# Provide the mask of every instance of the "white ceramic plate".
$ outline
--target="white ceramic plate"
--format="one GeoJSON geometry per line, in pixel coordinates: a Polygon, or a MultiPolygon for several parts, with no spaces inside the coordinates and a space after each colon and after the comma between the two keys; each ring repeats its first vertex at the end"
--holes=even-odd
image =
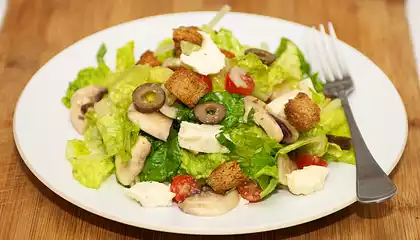
{"type": "MultiPolygon", "coordinates": [[[[214,16],[215,12],[196,12],[165,15],[136,20],[101,31],[78,42],[61,52],[41,68],[32,78],[23,92],[16,107],[14,119],[14,130],[15,140],[21,155],[27,165],[40,181],[60,196],[72,203],[95,214],[120,222],[139,227],[170,232],[197,234],[236,234],[272,230],[300,224],[328,215],[345,207],[356,201],[355,182],[355,166],[343,164],[330,164],[330,172],[323,190],[308,196],[294,196],[286,191],[280,191],[264,201],[246,206],[240,206],[221,217],[197,217],[182,213],[177,207],[169,208],[143,208],[135,202],[126,197],[124,189],[115,182],[115,178],[111,177],[98,191],[86,188],[73,179],[71,165],[64,157],[66,141],[78,137],[69,120],[69,112],[60,101],[70,81],[74,79],[78,71],[84,67],[96,65],[95,54],[101,43],[105,41],[109,50],[106,60],[111,66],[115,66],[115,50],[130,40],[136,40],[136,58],[147,49],[154,49],[159,41],[172,35],[172,28],[182,25],[200,25],[207,22],[214,16]]],[[[407,120],[404,106],[396,90],[385,74],[371,61],[358,51],[343,43],[339,46],[346,58],[355,81],[355,92],[351,95],[350,100],[357,122],[369,148],[381,167],[388,173],[395,167],[404,149],[407,135],[407,120]]],[[[257,46],[264,40],[274,51],[283,35],[303,46],[303,32],[308,28],[297,24],[273,18],[240,13],[229,13],[218,25],[232,30],[242,43],[257,46]]]]}

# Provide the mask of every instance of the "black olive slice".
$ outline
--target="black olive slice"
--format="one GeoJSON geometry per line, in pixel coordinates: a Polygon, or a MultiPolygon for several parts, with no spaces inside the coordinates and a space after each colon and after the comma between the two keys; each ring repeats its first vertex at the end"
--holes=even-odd
{"type": "Polygon", "coordinates": [[[135,89],[132,95],[132,100],[137,111],[144,113],[148,113],[156,111],[160,109],[164,105],[166,97],[165,93],[162,88],[158,85],[154,83],[148,83],[141,85],[135,89]]]}
{"type": "Polygon", "coordinates": [[[194,107],[194,113],[196,117],[201,123],[208,124],[215,124],[219,123],[225,118],[226,114],[226,108],[224,105],[213,102],[206,102],[199,104],[194,107]]]}
{"type": "Polygon", "coordinates": [[[258,56],[258,57],[262,62],[264,64],[268,66],[272,64],[276,59],[276,56],[273,54],[267,51],[260,49],[254,48],[250,48],[245,51],[245,54],[253,53],[254,54],[258,56]]]}

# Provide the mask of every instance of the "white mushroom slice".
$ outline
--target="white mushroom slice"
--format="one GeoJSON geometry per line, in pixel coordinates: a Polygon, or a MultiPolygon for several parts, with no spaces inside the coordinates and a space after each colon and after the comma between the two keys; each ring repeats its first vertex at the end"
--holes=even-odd
{"type": "Polygon", "coordinates": [[[95,103],[101,100],[103,96],[107,93],[107,89],[103,87],[91,85],[80,89],[76,91],[73,95],[71,99],[70,118],[73,126],[79,134],[84,134],[87,122],[85,120],[84,115],[89,107],[93,107],[94,103],[95,103]]]}
{"type": "Polygon", "coordinates": [[[278,173],[279,183],[283,185],[287,185],[287,174],[289,174],[293,171],[297,169],[297,166],[295,162],[289,159],[289,158],[286,153],[286,155],[279,155],[277,159],[278,173]]]}
{"type": "Polygon", "coordinates": [[[151,151],[151,144],[144,136],[139,136],[138,140],[131,150],[132,158],[126,163],[122,163],[122,158],[118,155],[116,156],[115,161],[116,171],[116,175],[121,184],[126,186],[132,184],[135,180],[136,176],[140,173],[144,166],[145,161],[147,157],[151,151]]]}
{"type": "Polygon", "coordinates": [[[176,119],[177,115],[177,113],[178,109],[175,107],[169,106],[166,102],[159,110],[161,113],[168,117],[172,119],[176,119]]]}
{"type": "Polygon", "coordinates": [[[178,135],[179,146],[184,149],[190,150],[194,152],[213,153],[228,153],[229,151],[227,148],[220,144],[218,140],[216,139],[216,135],[221,132],[222,125],[195,124],[190,122],[182,121],[180,125],[180,129],[178,135]]]}
{"type": "Polygon", "coordinates": [[[245,106],[245,113],[244,117],[245,121],[247,121],[249,112],[253,109],[254,109],[254,118],[255,123],[262,127],[269,136],[280,142],[283,138],[283,133],[280,127],[277,123],[275,119],[264,109],[265,105],[262,101],[256,98],[251,96],[248,96],[244,98],[245,106]]]}
{"type": "Polygon", "coordinates": [[[179,205],[180,209],[184,212],[188,214],[200,216],[216,216],[224,214],[230,211],[238,205],[240,198],[239,193],[235,190],[233,190],[224,195],[220,195],[210,191],[201,192],[200,194],[194,195],[187,198],[181,203],[179,205]]]}
{"type": "Polygon", "coordinates": [[[171,127],[173,120],[167,117],[159,112],[145,113],[141,113],[136,110],[132,104],[128,110],[128,118],[134,123],[139,125],[142,131],[146,132],[154,137],[164,141],[166,141],[169,135],[171,127]]]}

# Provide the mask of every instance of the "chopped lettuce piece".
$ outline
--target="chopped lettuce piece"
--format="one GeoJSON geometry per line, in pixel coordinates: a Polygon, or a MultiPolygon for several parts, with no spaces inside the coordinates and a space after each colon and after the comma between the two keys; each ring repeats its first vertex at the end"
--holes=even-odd
{"type": "Polygon", "coordinates": [[[182,161],[181,165],[181,169],[184,169],[187,174],[191,175],[197,179],[201,179],[208,178],[212,171],[221,164],[227,161],[229,161],[229,157],[225,154],[218,153],[214,153],[210,154],[200,153],[196,155],[186,150],[181,150],[182,161]]]}
{"type": "Polygon", "coordinates": [[[221,49],[226,50],[235,54],[235,56],[240,56],[244,55],[244,51],[248,48],[241,44],[237,38],[233,36],[233,34],[230,30],[223,28],[222,27],[219,31],[215,31],[203,25],[202,30],[208,33],[211,37],[214,43],[221,49]]]}
{"type": "Polygon", "coordinates": [[[68,108],[70,108],[70,104],[71,98],[74,93],[81,88],[91,85],[97,85],[104,86],[104,81],[110,70],[104,61],[104,57],[107,51],[105,44],[101,44],[96,57],[98,64],[97,68],[92,67],[88,67],[81,70],[79,72],[76,79],[71,83],[70,82],[65,95],[62,99],[63,104],[68,108]]]}
{"type": "Polygon", "coordinates": [[[99,131],[99,129],[94,125],[89,125],[84,134],[84,141],[87,146],[95,152],[99,152],[104,153],[106,152],[105,146],[103,142],[102,137],[99,131]]]}
{"type": "Polygon", "coordinates": [[[117,71],[123,71],[123,70],[131,68],[135,63],[134,50],[134,41],[130,41],[122,47],[117,50],[116,63],[116,67],[117,71]]]}
{"type": "Polygon", "coordinates": [[[177,112],[176,119],[181,122],[181,121],[196,122],[197,120],[195,116],[194,111],[193,109],[189,108],[185,105],[180,103],[176,103],[172,106],[176,108],[177,108],[177,112]]]}
{"type": "Polygon", "coordinates": [[[148,82],[157,83],[163,84],[164,83],[168,80],[173,73],[173,72],[171,69],[163,67],[158,66],[150,69],[149,78],[148,77],[148,82]]]}
{"type": "Polygon", "coordinates": [[[253,95],[259,98],[264,101],[268,99],[271,94],[273,89],[275,85],[280,84],[284,79],[284,71],[282,66],[271,65],[270,67],[262,63],[258,56],[252,53],[251,53],[244,56],[236,58],[236,65],[245,69],[254,81],[255,86],[254,90],[253,95]]]}
{"type": "Polygon", "coordinates": [[[328,146],[328,139],[325,134],[322,133],[317,135],[308,137],[304,137],[304,138],[299,140],[292,144],[288,145],[281,149],[277,152],[277,155],[283,155],[295,150],[298,149],[303,152],[317,156],[321,156],[324,155],[327,150],[328,146]]]}
{"type": "Polygon", "coordinates": [[[229,154],[232,159],[238,160],[242,171],[251,179],[255,179],[263,190],[264,194],[262,197],[264,197],[274,190],[275,186],[273,186],[272,179],[274,179],[277,184],[277,165],[275,157],[275,153],[281,146],[278,142],[271,138],[259,127],[253,124],[242,124],[230,129],[225,129],[219,134],[230,141],[220,141],[221,138],[217,138],[221,144],[227,147],[232,144],[234,144],[233,151],[229,154]]]}
{"type": "Polygon", "coordinates": [[[201,49],[201,46],[197,45],[187,41],[181,41],[181,52],[186,55],[190,55],[192,53],[201,49]]]}
{"type": "Polygon", "coordinates": [[[227,112],[226,116],[220,124],[226,127],[232,127],[243,121],[244,111],[245,111],[243,97],[237,94],[231,94],[227,92],[213,92],[206,95],[200,99],[200,103],[210,101],[222,104],[226,107],[227,112]]]}
{"type": "Polygon", "coordinates": [[[329,103],[326,107],[322,109],[320,117],[320,121],[319,125],[323,128],[325,133],[340,136],[351,137],[350,131],[344,111],[341,105],[340,99],[335,99],[329,103]]]}
{"type": "Polygon", "coordinates": [[[149,77],[150,67],[142,65],[136,65],[136,66],[126,70],[120,73],[117,77],[114,84],[109,88],[109,97],[112,102],[119,107],[127,110],[129,106],[132,102],[132,94],[136,87],[147,82],[149,77]]]}
{"type": "Polygon", "coordinates": [[[157,181],[159,182],[170,181],[172,177],[176,175],[178,171],[179,167],[181,163],[181,150],[178,143],[178,134],[175,129],[171,129],[170,134],[166,142],[157,139],[150,136],[147,136],[152,145],[152,150],[150,154],[146,159],[145,165],[142,171],[139,176],[140,181],[157,181]]]}
{"type": "Polygon", "coordinates": [[[271,65],[280,66],[284,69],[285,78],[288,78],[300,80],[302,79],[304,75],[309,75],[310,71],[310,65],[306,61],[303,54],[300,50],[295,43],[288,39],[283,37],[281,40],[280,44],[275,53],[277,60],[271,65]]]}
{"type": "Polygon", "coordinates": [[[322,157],[327,161],[342,162],[355,165],[356,164],[356,160],[355,156],[354,149],[352,148],[348,150],[342,150],[339,145],[333,143],[329,143],[328,150],[324,156],[322,157]]]}
{"type": "Polygon", "coordinates": [[[173,58],[174,56],[174,42],[172,38],[167,38],[160,42],[157,48],[154,53],[158,60],[163,63],[166,59],[173,58]]]}
{"type": "Polygon", "coordinates": [[[91,154],[91,152],[86,146],[84,142],[80,140],[68,140],[66,148],[66,157],[68,161],[72,164],[73,171],[73,177],[81,184],[89,188],[97,189],[107,178],[113,171],[114,167],[113,158],[102,154],[91,154]]]}

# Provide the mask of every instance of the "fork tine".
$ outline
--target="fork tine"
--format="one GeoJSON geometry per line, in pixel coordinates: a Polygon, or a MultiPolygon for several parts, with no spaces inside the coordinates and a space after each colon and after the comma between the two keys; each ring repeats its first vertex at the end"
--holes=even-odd
{"type": "Polygon", "coordinates": [[[325,54],[323,54],[327,52],[327,49],[325,48],[325,44],[323,44],[322,37],[322,35],[326,35],[325,30],[322,24],[320,24],[320,32],[313,28],[313,30],[315,33],[315,39],[314,39],[316,47],[320,60],[323,72],[326,79],[326,80],[331,82],[334,81],[334,77],[329,66],[328,61],[325,54]]]}
{"type": "Polygon", "coordinates": [[[337,67],[337,60],[338,62],[337,56],[333,53],[334,48],[331,43],[331,38],[326,32],[323,24],[320,24],[320,30],[322,34],[323,46],[325,50],[324,52],[329,68],[331,71],[333,75],[335,80],[341,80],[342,78],[341,70],[340,69],[338,65],[337,67]]]}
{"type": "Polygon", "coordinates": [[[343,77],[343,76],[348,75],[348,69],[346,65],[339,56],[338,48],[337,44],[338,40],[333,24],[330,22],[328,22],[328,26],[330,37],[331,35],[332,42],[333,48],[332,46],[332,51],[335,57],[337,66],[340,73],[340,79],[344,78],[343,77]]]}
{"type": "Polygon", "coordinates": [[[305,32],[305,34],[304,34],[307,40],[306,42],[305,40],[305,47],[307,55],[306,56],[308,60],[311,65],[312,71],[318,72],[318,78],[325,84],[326,82],[323,74],[322,71],[317,71],[321,69],[318,63],[317,54],[316,49],[315,49],[314,48],[314,45],[312,40],[314,39],[314,32],[311,28],[310,30],[305,32]],[[314,50],[315,50],[315,52],[314,54],[314,50]]]}

